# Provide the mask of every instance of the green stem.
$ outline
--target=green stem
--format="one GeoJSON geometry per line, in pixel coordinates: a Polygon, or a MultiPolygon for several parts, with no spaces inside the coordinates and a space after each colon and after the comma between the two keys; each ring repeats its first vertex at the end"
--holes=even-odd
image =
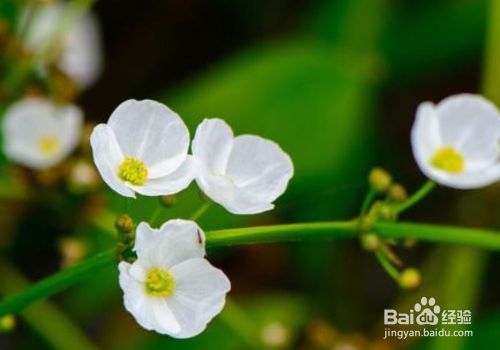
{"type": "MultiPolygon", "coordinates": [[[[318,239],[337,239],[358,238],[357,228],[359,224],[355,221],[336,222],[302,223],[220,230],[206,232],[207,246],[212,247],[262,243],[300,241],[318,239]]],[[[378,222],[373,225],[374,230],[380,237],[397,239],[412,238],[423,241],[459,244],[473,246],[495,251],[500,251],[500,232],[479,229],[400,222],[378,222]]],[[[4,300],[0,305],[0,317],[7,314],[16,312],[34,301],[49,297],[82,280],[92,276],[95,272],[115,262],[115,251],[111,250],[100,254],[74,267],[62,271],[43,280],[19,293],[4,300]]]]}
{"type": "Polygon", "coordinates": [[[421,241],[445,243],[466,245],[478,247],[494,251],[500,251],[500,232],[473,228],[466,228],[450,226],[435,225],[411,223],[407,222],[378,222],[373,225],[374,231],[384,238],[394,238],[396,239],[411,238],[421,241]]]}
{"type": "Polygon", "coordinates": [[[436,187],[436,183],[430,180],[428,180],[423,186],[404,202],[396,206],[395,207],[395,212],[398,214],[408,209],[416,204],[420,201],[426,196],[436,187]]]}
{"type": "Polygon", "coordinates": [[[211,205],[211,201],[207,200],[196,212],[194,212],[190,219],[193,221],[195,221],[199,219],[209,208],[211,205]]]}
{"type": "Polygon", "coordinates": [[[389,275],[396,281],[398,281],[399,277],[399,271],[394,267],[381,250],[377,250],[376,249],[375,254],[380,264],[389,275]]]}
{"type": "MultiPolygon", "coordinates": [[[[46,301],[42,301],[27,308],[21,312],[21,316],[30,327],[43,338],[52,349],[59,350],[65,350],[69,349],[76,350],[97,350],[96,346],[92,343],[73,321],[69,318],[54,305],[46,301]]],[[[0,292],[3,294],[12,294],[26,289],[30,287],[29,281],[13,266],[8,261],[2,260],[0,263],[0,292]]]]}
{"type": "Polygon", "coordinates": [[[500,1],[496,0],[491,0],[489,7],[489,16],[485,58],[483,71],[482,92],[490,99],[496,103],[500,103],[500,90],[499,86],[500,78],[500,29],[500,1]]]}
{"type": "Polygon", "coordinates": [[[99,254],[74,267],[63,270],[44,279],[39,282],[15,295],[7,297],[0,305],[0,317],[8,314],[17,312],[33,302],[53,295],[75,284],[84,279],[93,276],[98,271],[105,267],[110,265],[116,261],[116,251],[113,249],[99,254]]]}
{"type": "Polygon", "coordinates": [[[360,217],[363,217],[368,211],[370,207],[371,202],[372,203],[376,196],[378,192],[372,188],[370,188],[370,189],[367,193],[363,201],[360,212],[360,217]]]}

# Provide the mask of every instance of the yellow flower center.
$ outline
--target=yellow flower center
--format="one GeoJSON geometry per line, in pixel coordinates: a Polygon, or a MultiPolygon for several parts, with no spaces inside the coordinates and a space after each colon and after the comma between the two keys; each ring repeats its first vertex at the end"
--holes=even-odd
{"type": "Polygon", "coordinates": [[[460,173],[464,168],[464,160],[462,155],[452,147],[448,146],[447,147],[443,147],[437,150],[431,160],[431,164],[435,167],[450,173],[460,173]]]}
{"type": "Polygon", "coordinates": [[[126,157],[124,161],[120,164],[118,175],[122,180],[127,181],[132,184],[138,186],[143,185],[146,181],[148,177],[148,172],[147,168],[143,162],[135,158],[130,157],[126,157]]]}
{"type": "Polygon", "coordinates": [[[59,150],[60,146],[60,144],[59,139],[53,136],[47,136],[40,138],[38,142],[38,147],[42,154],[49,156],[54,154],[59,150]]]}
{"type": "Polygon", "coordinates": [[[173,294],[176,285],[174,277],[168,272],[164,270],[157,268],[153,268],[147,275],[145,283],[145,288],[147,293],[153,296],[160,297],[167,297],[173,294]]]}

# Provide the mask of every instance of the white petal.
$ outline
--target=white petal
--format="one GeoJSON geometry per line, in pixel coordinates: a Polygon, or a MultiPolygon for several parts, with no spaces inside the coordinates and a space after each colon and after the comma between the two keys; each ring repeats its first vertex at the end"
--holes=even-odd
{"type": "Polygon", "coordinates": [[[425,175],[440,184],[446,186],[459,189],[474,189],[484,187],[500,181],[500,164],[496,164],[485,168],[482,167],[473,171],[470,171],[457,174],[452,174],[435,168],[429,165],[424,169],[422,169],[425,175]]]}
{"type": "Polygon", "coordinates": [[[225,209],[234,214],[243,215],[255,214],[270,210],[274,208],[274,204],[267,202],[263,202],[258,198],[240,188],[236,187],[232,181],[223,177],[216,177],[205,174],[200,176],[196,180],[197,184],[210,199],[224,207],[225,209]]]}
{"type": "Polygon", "coordinates": [[[83,113],[78,107],[74,106],[68,106],[62,109],[57,113],[56,117],[60,118],[60,122],[58,126],[59,134],[61,141],[62,152],[64,156],[70,153],[78,144],[80,139],[83,119],[83,113]]]}
{"type": "Polygon", "coordinates": [[[148,168],[148,174],[150,178],[157,178],[170,174],[180,166],[185,160],[189,144],[189,131],[179,116],[164,105],[150,100],[139,101],[133,100],[127,100],[118,106],[109,118],[108,124],[114,132],[117,140],[125,156],[129,156],[142,160],[148,168]]]}
{"type": "Polygon", "coordinates": [[[167,270],[171,267],[184,261],[194,258],[202,258],[205,254],[205,234],[195,222],[186,220],[176,219],[167,221],[158,229],[151,228],[147,223],[142,222],[137,226],[135,248],[139,260],[147,268],[159,267],[167,270]]]}
{"type": "Polygon", "coordinates": [[[148,180],[143,186],[136,186],[130,185],[128,186],[138,193],[148,196],[155,196],[175,194],[187,188],[194,178],[196,172],[195,163],[191,156],[187,156],[184,162],[173,172],[163,177],[148,180]]]}
{"type": "Polygon", "coordinates": [[[122,195],[128,197],[135,197],[133,190],[126,186],[122,180],[117,176],[120,164],[124,161],[124,156],[121,151],[112,130],[105,124],[99,124],[94,129],[90,137],[90,141],[93,152],[93,158],[99,172],[104,180],[113,190],[122,195]]]}
{"type": "Polygon", "coordinates": [[[414,156],[419,166],[425,173],[427,168],[430,167],[430,162],[436,151],[442,146],[441,138],[439,131],[438,117],[434,105],[428,102],[424,102],[419,105],[417,111],[415,121],[412,128],[411,135],[412,148],[414,156]]]}
{"type": "Polygon", "coordinates": [[[461,94],[446,98],[437,105],[436,109],[439,119],[440,131],[444,145],[454,147],[465,156],[466,161],[471,162],[475,162],[484,164],[494,162],[500,155],[500,149],[499,145],[500,135],[500,114],[495,106],[490,102],[478,95],[465,94],[461,94]]]}
{"type": "Polygon", "coordinates": [[[230,127],[221,119],[205,119],[197,128],[192,145],[192,151],[194,156],[201,165],[208,171],[214,174],[224,174],[232,147],[233,141],[233,133],[230,127]]]}
{"type": "Polygon", "coordinates": [[[124,303],[125,307],[133,316],[138,323],[144,328],[148,330],[153,330],[159,333],[173,335],[177,334],[180,330],[180,326],[166,302],[164,298],[151,297],[146,294],[144,284],[135,280],[130,274],[132,265],[122,261],[119,265],[120,276],[119,277],[120,286],[124,294],[124,303]]]}
{"type": "Polygon", "coordinates": [[[90,13],[86,13],[79,17],[64,36],[63,41],[63,51],[59,63],[62,69],[80,85],[80,87],[85,88],[93,84],[99,76],[102,69],[102,51],[100,34],[96,18],[90,13]]]}
{"type": "Polygon", "coordinates": [[[222,271],[212,266],[207,260],[198,258],[189,260],[172,267],[170,271],[174,276],[176,283],[176,287],[174,295],[166,301],[181,327],[181,331],[174,336],[177,338],[187,338],[192,337],[202,332],[206,327],[207,323],[223,309],[225,302],[225,295],[230,291],[230,282],[222,271]]]}
{"type": "Polygon", "coordinates": [[[235,138],[226,171],[226,176],[230,178],[235,184],[239,188],[243,190],[250,195],[255,196],[260,202],[272,202],[285,191],[286,187],[293,174],[293,165],[289,156],[275,143],[257,136],[249,135],[243,135],[235,138]]]}

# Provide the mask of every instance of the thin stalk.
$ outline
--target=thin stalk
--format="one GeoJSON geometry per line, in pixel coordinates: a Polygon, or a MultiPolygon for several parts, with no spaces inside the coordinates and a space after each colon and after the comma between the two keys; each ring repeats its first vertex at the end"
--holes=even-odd
{"type": "Polygon", "coordinates": [[[370,188],[370,189],[367,193],[363,201],[360,212],[360,217],[362,217],[367,213],[369,209],[371,204],[377,195],[378,192],[372,188],[370,188]]]}
{"type": "Polygon", "coordinates": [[[207,200],[197,211],[193,213],[193,215],[189,218],[194,221],[195,221],[199,219],[210,207],[211,205],[211,201],[207,200]]]}
{"type": "Polygon", "coordinates": [[[436,186],[436,185],[437,184],[430,180],[428,180],[425,184],[410,197],[407,200],[400,204],[394,207],[395,213],[399,214],[408,209],[416,204],[429,194],[436,186]]]}
{"type": "Polygon", "coordinates": [[[384,269],[395,281],[399,281],[399,271],[394,267],[381,250],[376,250],[375,253],[376,257],[380,264],[384,269]]]}

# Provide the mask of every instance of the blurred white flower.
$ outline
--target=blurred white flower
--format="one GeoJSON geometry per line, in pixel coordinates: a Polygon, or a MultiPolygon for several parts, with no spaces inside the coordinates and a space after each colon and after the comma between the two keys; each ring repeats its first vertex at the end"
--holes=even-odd
{"type": "Polygon", "coordinates": [[[219,119],[206,119],[198,126],[192,146],[193,155],[199,168],[196,181],[205,194],[234,214],[255,214],[275,208],[272,202],[284,192],[290,179],[293,175],[293,165],[290,158],[276,143],[254,135],[243,135],[235,137],[230,127],[223,121],[219,119]]]}
{"type": "Polygon", "coordinates": [[[46,99],[40,98],[27,98],[14,104],[6,111],[3,122],[3,141],[5,154],[12,161],[34,169],[45,169],[57,164],[73,150],[78,143],[82,127],[83,113],[79,108],[73,105],[56,105],[46,99]]]}
{"type": "Polygon", "coordinates": [[[479,188],[493,183],[500,180],[500,113],[494,105],[479,95],[461,94],[448,97],[436,105],[429,102],[422,103],[418,108],[411,137],[414,156],[421,170],[426,176],[440,184],[451,187],[462,189],[479,188]]]}
{"type": "Polygon", "coordinates": [[[119,265],[119,281],[124,294],[124,303],[126,308],[134,317],[139,324],[146,329],[178,338],[188,338],[199,334],[205,329],[208,322],[224,308],[226,294],[230,289],[230,282],[222,271],[214,267],[205,259],[205,240],[204,233],[195,222],[183,220],[170,220],[157,229],[152,229],[147,223],[140,223],[137,228],[135,249],[138,259],[132,264],[123,261],[119,265]]]}
{"type": "Polygon", "coordinates": [[[90,138],[95,163],[105,182],[116,192],[127,197],[135,197],[135,192],[148,196],[154,196],[174,194],[186,188],[194,177],[194,163],[191,156],[187,155],[189,144],[189,131],[179,116],[164,105],[150,100],[139,101],[135,100],[127,100],[118,106],[110,117],[107,124],[100,124],[95,127],[90,138]]]}
{"type": "MultiPolygon", "coordinates": [[[[39,55],[50,47],[49,54],[63,71],[76,81],[81,88],[86,88],[93,84],[101,73],[102,65],[102,54],[101,39],[96,18],[89,12],[85,13],[71,24],[68,30],[62,31],[59,28],[64,21],[68,7],[65,3],[46,3],[36,7],[35,12],[29,24],[24,38],[26,46],[33,52],[39,55]],[[59,35],[54,38],[54,34],[59,35]]],[[[20,27],[26,26],[29,16],[27,12],[21,16],[20,27]]],[[[28,7],[26,11],[32,11],[28,7]]]]}

